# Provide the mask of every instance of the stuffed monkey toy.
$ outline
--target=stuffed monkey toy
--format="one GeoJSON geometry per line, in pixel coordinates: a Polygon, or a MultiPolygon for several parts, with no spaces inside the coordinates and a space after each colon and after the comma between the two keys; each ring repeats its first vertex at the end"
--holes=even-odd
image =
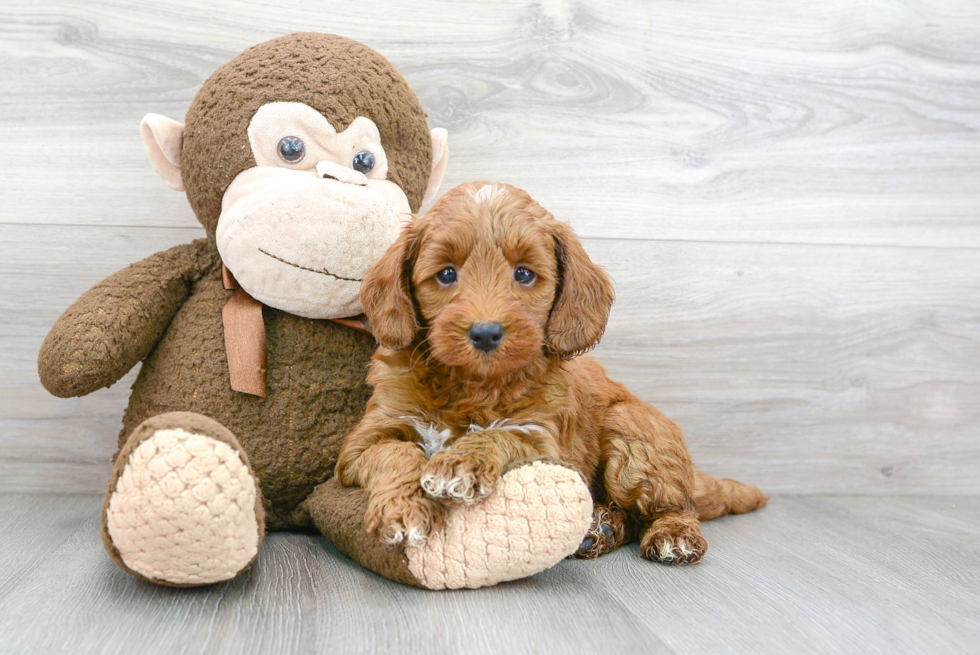
{"type": "Polygon", "coordinates": [[[341,486],[332,478],[341,441],[361,417],[370,392],[365,375],[376,344],[361,314],[359,294],[364,271],[381,257],[414,212],[437,192],[448,161],[446,131],[428,129],[425,114],[410,86],[390,62],[365,45],[337,36],[302,32],[251,47],[207,78],[187,112],[185,125],[152,113],[144,118],[140,132],[152,166],[172,188],[184,191],[207,237],[151,256],[99,282],[65,311],[45,339],[38,357],[43,386],[58,397],[81,396],[111,385],[142,361],[125,415],[102,515],[102,535],[108,553],[123,569],[140,578],[165,585],[196,586],[230,580],[252,566],[267,530],[319,530],[347,555],[388,579],[429,588],[478,587],[537,573],[575,551],[590,525],[592,501],[579,474],[556,462],[528,461],[506,473],[494,495],[478,505],[453,507],[443,529],[422,542],[384,543],[365,531],[366,493],[341,486]]]}

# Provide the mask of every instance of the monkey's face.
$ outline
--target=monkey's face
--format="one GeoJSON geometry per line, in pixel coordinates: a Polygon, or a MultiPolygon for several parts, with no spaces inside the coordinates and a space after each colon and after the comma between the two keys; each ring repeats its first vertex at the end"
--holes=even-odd
{"type": "Polygon", "coordinates": [[[147,114],[140,127],[145,150],[154,168],[173,189],[183,191],[222,260],[244,290],[263,303],[301,316],[320,319],[349,317],[361,313],[359,293],[364,272],[384,253],[412,212],[435,198],[449,160],[446,130],[428,129],[425,113],[409,84],[383,56],[358,42],[330,34],[297,33],[251,47],[207,78],[187,111],[186,125],[156,114],[147,114]]]}
{"type": "Polygon", "coordinates": [[[308,318],[338,318],[360,314],[360,284],[366,270],[385,253],[411,215],[408,199],[400,187],[387,179],[388,163],[377,126],[368,118],[358,117],[341,133],[321,114],[306,104],[294,102],[274,102],[259,107],[246,130],[256,165],[239,174],[224,193],[215,238],[222,260],[245,290],[264,304],[308,318]]]}

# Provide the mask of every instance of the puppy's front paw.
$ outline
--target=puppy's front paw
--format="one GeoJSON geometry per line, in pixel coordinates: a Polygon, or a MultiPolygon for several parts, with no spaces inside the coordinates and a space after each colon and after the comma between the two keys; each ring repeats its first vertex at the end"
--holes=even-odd
{"type": "Polygon", "coordinates": [[[450,450],[438,453],[431,458],[421,478],[422,489],[432,498],[442,498],[470,505],[483,500],[494,490],[501,474],[499,467],[487,462],[482,462],[471,455],[450,450]]]}
{"type": "Polygon", "coordinates": [[[365,517],[365,527],[369,532],[390,545],[404,544],[410,546],[420,546],[424,544],[433,530],[440,525],[442,508],[436,503],[419,493],[408,495],[377,493],[371,496],[365,517]]]}
{"type": "Polygon", "coordinates": [[[641,540],[640,549],[641,556],[647,559],[667,564],[694,564],[701,560],[708,547],[706,540],[702,537],[696,519],[689,522],[658,519],[647,531],[641,540]]]}

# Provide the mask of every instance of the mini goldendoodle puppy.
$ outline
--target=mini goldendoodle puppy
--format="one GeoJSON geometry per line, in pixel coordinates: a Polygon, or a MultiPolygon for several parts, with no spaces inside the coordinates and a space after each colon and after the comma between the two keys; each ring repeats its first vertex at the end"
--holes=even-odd
{"type": "Polygon", "coordinates": [[[522,190],[505,184],[467,183],[448,192],[428,213],[415,219],[363,279],[362,304],[380,344],[368,378],[375,389],[364,418],[343,443],[336,471],[342,484],[363,486],[371,493],[365,527],[390,543],[420,544],[442,520],[442,502],[475,503],[487,496],[509,464],[531,457],[550,456],[572,465],[589,485],[596,503],[593,526],[578,555],[593,558],[617,547],[639,530],[641,556],[666,563],[696,563],[708,549],[698,521],[757,509],[769,500],[755,487],[695,472],[679,426],[608,377],[594,358],[579,355],[595,346],[604,330],[614,295],[610,277],[590,260],[571,228],[559,222],[522,190]]]}

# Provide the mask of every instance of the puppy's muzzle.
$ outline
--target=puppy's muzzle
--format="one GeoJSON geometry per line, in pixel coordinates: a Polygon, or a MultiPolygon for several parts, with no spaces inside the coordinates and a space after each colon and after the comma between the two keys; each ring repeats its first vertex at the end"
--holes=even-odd
{"type": "Polygon", "coordinates": [[[503,339],[505,333],[502,325],[498,322],[491,323],[475,323],[470,326],[467,333],[467,337],[474,347],[484,352],[489,352],[497,348],[503,339]]]}

